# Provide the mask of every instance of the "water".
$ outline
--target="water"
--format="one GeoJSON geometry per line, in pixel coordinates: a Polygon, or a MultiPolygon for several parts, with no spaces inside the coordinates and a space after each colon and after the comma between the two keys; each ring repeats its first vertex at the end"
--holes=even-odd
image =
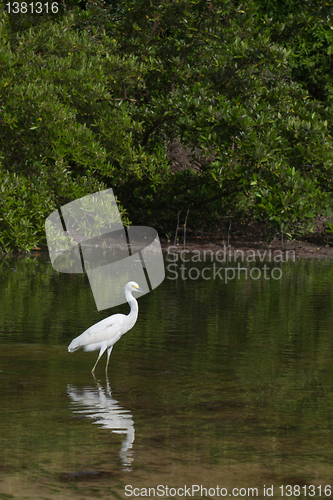
{"type": "MultiPolygon", "coordinates": [[[[251,498],[248,488],[258,488],[258,497],[268,497],[273,484],[273,497],[287,496],[290,492],[299,497],[327,498],[331,491],[324,488],[332,482],[333,412],[333,338],[332,334],[333,262],[329,260],[307,260],[276,264],[283,272],[282,279],[245,279],[245,273],[235,280],[204,279],[201,271],[212,263],[186,263],[187,273],[193,265],[199,269],[199,279],[167,279],[150,295],[141,297],[138,323],[114,347],[110,360],[109,379],[104,378],[105,355],[99,362],[94,380],[90,372],[98,353],[67,353],[68,342],[92,324],[114,312],[128,312],[127,304],[110,311],[97,312],[87,279],[82,275],[65,275],[53,271],[46,254],[23,258],[2,258],[0,264],[0,498],[63,499],[124,498],[148,497],[148,488],[155,488],[155,498],[182,498],[183,490],[176,491],[165,488],[207,488],[200,491],[185,490],[188,498],[231,496],[235,487],[234,496],[251,498]]],[[[261,269],[265,263],[251,263],[261,269]]],[[[175,278],[169,271],[166,277],[175,278]]]]}

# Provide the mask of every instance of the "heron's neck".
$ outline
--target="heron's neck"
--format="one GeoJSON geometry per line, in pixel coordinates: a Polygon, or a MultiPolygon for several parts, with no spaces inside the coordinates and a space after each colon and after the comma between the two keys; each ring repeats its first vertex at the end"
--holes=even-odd
{"type": "Polygon", "coordinates": [[[136,299],[132,296],[131,292],[126,292],[125,296],[126,296],[127,301],[129,304],[130,308],[130,312],[128,316],[136,320],[138,315],[138,303],[136,299]]]}

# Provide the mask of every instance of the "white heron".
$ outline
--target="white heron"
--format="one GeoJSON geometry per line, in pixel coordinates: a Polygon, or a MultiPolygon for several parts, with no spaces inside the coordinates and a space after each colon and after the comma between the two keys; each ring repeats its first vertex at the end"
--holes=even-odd
{"type": "Polygon", "coordinates": [[[114,345],[123,335],[133,327],[137,320],[138,314],[138,301],[133,297],[132,292],[139,292],[146,293],[135,281],[130,281],[125,286],[124,291],[126,299],[130,307],[130,312],[128,315],[120,314],[115,314],[104,319],[89,328],[84,332],[73,340],[68,347],[68,352],[73,352],[83,347],[84,351],[94,351],[100,349],[99,356],[91,372],[93,375],[99,359],[107,349],[107,360],[105,372],[107,372],[111,352],[114,345]]]}

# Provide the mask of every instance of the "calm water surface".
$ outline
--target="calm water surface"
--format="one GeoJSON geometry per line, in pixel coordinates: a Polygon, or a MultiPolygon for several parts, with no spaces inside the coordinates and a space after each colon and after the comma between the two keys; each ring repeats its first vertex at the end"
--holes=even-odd
{"type": "MultiPolygon", "coordinates": [[[[140,298],[139,322],[116,345],[112,352],[108,380],[104,371],[106,356],[101,359],[94,379],[90,372],[98,353],[66,352],[69,342],[92,324],[115,312],[128,313],[128,305],[98,313],[87,280],[83,275],[65,275],[53,271],[46,254],[25,258],[2,258],[0,265],[0,499],[45,499],[134,498],[131,492],[144,496],[144,488],[180,488],[198,485],[208,489],[194,493],[196,498],[217,496],[217,485],[228,497],[233,489],[248,488],[258,488],[258,497],[264,497],[264,487],[274,486],[274,497],[281,497],[280,485],[302,486],[300,498],[304,498],[305,487],[318,498],[325,498],[324,486],[332,484],[333,414],[333,260],[305,260],[280,264],[268,263],[269,268],[281,267],[282,279],[245,279],[245,273],[226,284],[222,279],[202,279],[202,270],[212,263],[187,263],[187,271],[196,266],[200,279],[174,279],[175,273],[167,272],[167,279],[151,294],[140,298]]],[[[172,491],[158,498],[173,498],[176,492],[172,491]]],[[[264,263],[247,264],[262,268],[264,263]]]]}

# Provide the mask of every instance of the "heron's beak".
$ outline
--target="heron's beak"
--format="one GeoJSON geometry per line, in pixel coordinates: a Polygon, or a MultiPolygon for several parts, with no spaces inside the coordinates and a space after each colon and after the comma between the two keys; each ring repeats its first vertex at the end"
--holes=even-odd
{"type": "Polygon", "coordinates": [[[147,292],[141,288],[140,287],[138,288],[134,291],[145,293],[145,294],[150,292],[147,292]]]}

